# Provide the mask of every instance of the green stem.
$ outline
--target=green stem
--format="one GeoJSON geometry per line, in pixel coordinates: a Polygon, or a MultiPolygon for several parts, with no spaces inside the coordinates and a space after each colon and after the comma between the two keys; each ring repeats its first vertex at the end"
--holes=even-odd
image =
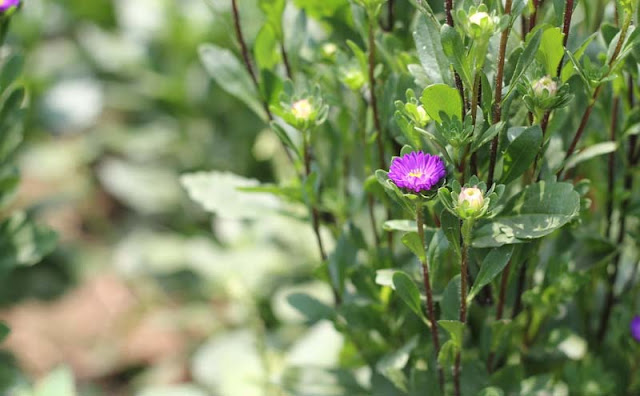
{"type": "MultiPolygon", "coordinates": [[[[426,308],[428,319],[430,323],[432,340],[434,347],[435,361],[437,362],[440,349],[439,334],[435,314],[429,271],[428,261],[426,254],[421,262],[423,271],[423,279],[426,296],[426,308]]],[[[420,202],[416,202],[416,220],[418,233],[423,249],[426,245],[424,230],[423,208],[420,202]]],[[[438,366],[440,388],[444,393],[444,373],[442,367],[438,366]]]]}
{"type": "MultiPolygon", "coordinates": [[[[460,308],[459,319],[463,324],[466,323],[467,315],[467,299],[468,277],[468,254],[469,244],[471,240],[471,231],[475,220],[470,219],[462,222],[462,235],[461,258],[461,264],[460,269],[461,277],[460,300],[460,308]]],[[[457,396],[461,396],[460,377],[461,355],[462,346],[461,344],[460,349],[456,355],[454,369],[453,373],[455,394],[457,396]]]]}

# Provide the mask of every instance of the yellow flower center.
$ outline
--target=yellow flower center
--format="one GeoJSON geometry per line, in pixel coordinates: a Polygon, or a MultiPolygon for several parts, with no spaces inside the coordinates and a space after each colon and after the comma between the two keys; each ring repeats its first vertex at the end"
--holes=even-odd
{"type": "Polygon", "coordinates": [[[410,174],[407,174],[411,177],[419,178],[422,177],[423,174],[422,171],[418,170],[414,170],[408,173],[410,174]]]}

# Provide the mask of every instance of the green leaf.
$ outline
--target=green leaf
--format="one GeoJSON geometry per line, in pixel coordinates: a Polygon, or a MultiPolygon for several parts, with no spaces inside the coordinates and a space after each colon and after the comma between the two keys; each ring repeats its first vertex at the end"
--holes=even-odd
{"type": "Polygon", "coordinates": [[[461,282],[460,275],[456,275],[447,285],[443,293],[442,299],[440,304],[442,313],[442,318],[445,320],[458,320],[460,311],[461,282]]]}
{"type": "Polygon", "coordinates": [[[393,282],[396,292],[400,297],[414,313],[424,320],[425,317],[421,303],[419,290],[414,281],[404,272],[399,271],[393,274],[393,282]]]}
{"type": "Polygon", "coordinates": [[[569,158],[566,163],[565,168],[564,166],[565,171],[570,169],[574,167],[578,164],[598,156],[610,153],[616,151],[618,147],[618,142],[604,142],[592,145],[576,153],[569,158]]]}
{"type": "Polygon", "coordinates": [[[419,59],[425,72],[431,83],[439,83],[452,84],[450,68],[450,64],[444,52],[440,38],[440,26],[436,19],[422,15],[417,19],[416,29],[413,34],[419,59]]]}
{"type": "Polygon", "coordinates": [[[453,249],[458,258],[461,257],[460,242],[460,220],[446,209],[441,214],[440,219],[441,223],[441,227],[447,238],[449,242],[449,244],[453,249]]]}
{"type": "Polygon", "coordinates": [[[309,322],[315,322],[324,319],[328,319],[334,317],[334,312],[332,308],[306,293],[291,293],[286,298],[290,305],[300,312],[309,322]]]}
{"type": "Polygon", "coordinates": [[[542,131],[539,125],[534,125],[523,130],[507,147],[504,156],[504,160],[502,177],[500,183],[505,185],[521,176],[532,164],[541,145],[542,137],[542,131]]]}
{"type": "Polygon", "coordinates": [[[9,335],[11,330],[10,329],[4,322],[0,322],[0,342],[4,341],[8,335],[9,335]]]}
{"type": "Polygon", "coordinates": [[[497,247],[506,244],[522,243],[545,236],[562,227],[578,215],[580,207],[580,196],[574,189],[572,184],[566,183],[550,183],[543,181],[528,186],[522,191],[513,197],[507,202],[500,215],[490,220],[481,220],[474,231],[473,246],[478,248],[487,247],[497,247]]]}
{"type": "Polygon", "coordinates": [[[395,350],[387,354],[380,360],[376,363],[376,370],[392,382],[397,388],[407,392],[408,388],[408,381],[403,371],[404,368],[409,360],[411,352],[415,349],[418,343],[418,336],[415,335],[399,349],[395,350]]]}
{"type": "Polygon", "coordinates": [[[5,271],[17,265],[32,265],[37,263],[45,256],[54,250],[57,243],[57,234],[53,231],[45,227],[38,225],[29,219],[24,212],[16,212],[11,216],[0,223],[0,269],[5,271]]]}
{"type": "Polygon", "coordinates": [[[518,60],[511,79],[509,83],[509,88],[507,93],[503,98],[503,104],[513,91],[521,77],[522,77],[527,69],[533,62],[541,42],[542,36],[542,31],[538,29],[534,32],[529,33],[527,36],[524,49],[518,60]]]}
{"type": "Polygon", "coordinates": [[[544,66],[547,75],[554,76],[556,75],[558,65],[562,59],[564,54],[563,41],[564,35],[559,27],[551,27],[543,30],[540,44],[535,58],[544,66]]]}
{"type": "Polygon", "coordinates": [[[275,32],[270,24],[265,24],[259,31],[254,43],[253,54],[259,70],[265,69],[267,70],[272,69],[277,65],[280,60],[280,53],[277,51],[278,43],[275,32]]]}
{"type": "Polygon", "coordinates": [[[274,33],[277,38],[282,39],[283,35],[282,28],[282,17],[286,4],[286,0],[259,0],[258,4],[260,8],[264,13],[266,17],[267,24],[264,26],[270,26],[274,33]]]}
{"type": "Polygon", "coordinates": [[[444,328],[448,333],[455,346],[458,348],[462,347],[464,331],[465,324],[457,320],[439,320],[438,324],[444,328]]]}
{"type": "Polygon", "coordinates": [[[456,29],[446,24],[441,27],[441,41],[444,52],[452,64],[454,68],[459,74],[463,82],[466,87],[472,87],[472,81],[471,72],[467,61],[466,50],[461,38],[456,29]]]}
{"type": "Polygon", "coordinates": [[[2,66],[2,71],[0,74],[0,91],[6,90],[20,75],[22,71],[24,62],[24,57],[19,54],[15,54],[10,56],[2,66]]]}
{"type": "Polygon", "coordinates": [[[467,298],[468,302],[471,302],[475,296],[483,287],[491,282],[505,267],[511,258],[514,249],[512,245],[507,245],[493,249],[486,256],[481,265],[480,270],[469,293],[467,298]]]}
{"type": "Polygon", "coordinates": [[[243,102],[264,120],[266,120],[266,115],[259,99],[258,94],[245,67],[235,56],[231,51],[212,44],[204,44],[199,47],[200,58],[206,70],[212,79],[225,91],[243,102]]]}
{"type": "Polygon", "coordinates": [[[285,146],[291,149],[295,153],[298,158],[303,157],[299,149],[293,142],[290,137],[290,133],[294,133],[296,130],[290,126],[285,123],[280,123],[274,119],[270,124],[274,132],[285,146]]]}
{"type": "MultiPolygon", "coordinates": [[[[580,47],[576,51],[572,53],[572,56],[575,61],[579,61],[583,55],[589,45],[598,35],[598,32],[592,34],[584,40],[580,47]]],[[[564,83],[575,73],[574,64],[573,62],[567,62],[563,67],[561,75],[561,79],[564,83]]]]}
{"type": "Polygon", "coordinates": [[[462,112],[462,102],[459,93],[456,89],[445,84],[436,84],[426,87],[422,94],[421,101],[425,110],[430,117],[439,123],[443,123],[440,114],[442,111],[450,118],[455,118],[460,119],[462,112]]]}
{"type": "Polygon", "coordinates": [[[471,152],[474,152],[492,140],[504,127],[506,123],[502,121],[492,125],[488,128],[479,136],[474,138],[472,143],[471,152]]]}
{"type": "Polygon", "coordinates": [[[426,260],[426,255],[425,248],[417,232],[410,232],[403,235],[401,240],[406,247],[413,253],[417,256],[421,263],[424,263],[426,260]]]}

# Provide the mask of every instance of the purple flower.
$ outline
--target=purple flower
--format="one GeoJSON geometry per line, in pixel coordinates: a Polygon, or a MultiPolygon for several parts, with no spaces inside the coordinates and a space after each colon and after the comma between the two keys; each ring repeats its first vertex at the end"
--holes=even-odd
{"type": "Polygon", "coordinates": [[[630,327],[631,335],[635,340],[640,342],[640,316],[636,316],[631,320],[630,327]]]}
{"type": "Polygon", "coordinates": [[[17,6],[20,4],[21,0],[0,0],[0,12],[2,12],[6,11],[12,7],[17,6]]]}
{"type": "Polygon", "coordinates": [[[445,165],[440,157],[428,154],[419,151],[409,153],[401,157],[393,158],[388,175],[389,179],[399,187],[418,193],[429,190],[441,180],[445,176],[446,172],[445,165]]]}

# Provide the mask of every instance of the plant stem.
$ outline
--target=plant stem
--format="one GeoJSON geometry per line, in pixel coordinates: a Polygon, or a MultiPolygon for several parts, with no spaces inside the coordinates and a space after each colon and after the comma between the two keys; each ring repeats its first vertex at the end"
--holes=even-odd
{"type": "MultiPolygon", "coordinates": [[[[459,321],[466,324],[467,312],[468,265],[468,245],[471,235],[470,235],[473,224],[473,220],[467,220],[462,222],[462,241],[460,275],[461,273],[460,305],[459,321]]],[[[455,396],[461,396],[460,380],[461,349],[456,355],[453,372],[455,396]]]]}
{"type": "MultiPolygon", "coordinates": [[[[481,81],[480,74],[482,70],[481,66],[478,67],[480,68],[476,71],[472,93],[471,112],[472,120],[472,124],[475,130],[477,115],[477,107],[480,100],[481,92],[481,81]]],[[[471,155],[470,164],[470,171],[471,175],[477,175],[477,153],[473,152],[471,155]]]]}
{"type": "MultiPolygon", "coordinates": [[[[502,92],[506,47],[511,28],[511,24],[502,32],[501,36],[495,84],[493,118],[492,123],[498,123],[501,119],[502,108],[501,110],[502,92]]],[[[492,186],[494,179],[495,166],[497,158],[497,154],[500,132],[494,138],[491,145],[490,160],[488,172],[488,186],[492,186]]],[[[511,14],[512,4],[512,0],[506,0],[504,12],[506,16],[511,14]]]]}
{"type": "MultiPolygon", "coordinates": [[[[629,144],[627,155],[628,164],[628,168],[625,173],[624,183],[625,197],[621,204],[619,218],[620,223],[616,243],[617,246],[622,246],[626,232],[626,216],[631,200],[631,193],[633,186],[633,174],[631,170],[637,165],[638,158],[635,154],[635,148],[637,139],[637,135],[631,135],[628,140],[629,144]]],[[[620,263],[621,253],[619,249],[613,259],[613,271],[609,275],[607,285],[608,288],[605,303],[600,322],[600,327],[597,336],[598,341],[603,341],[607,330],[610,317],[613,307],[616,303],[615,290],[614,290],[620,263]]],[[[633,80],[629,80],[628,88],[631,92],[629,99],[629,105],[633,109],[633,80]]]]}
{"type": "MultiPolygon", "coordinates": [[[[312,225],[322,262],[325,263],[327,259],[327,255],[325,250],[320,232],[319,212],[316,206],[312,203],[310,203],[310,208],[312,225]]],[[[311,173],[311,149],[308,136],[308,130],[303,135],[303,150],[304,164],[305,178],[309,177],[311,173]]],[[[338,305],[340,304],[341,300],[340,294],[335,285],[330,281],[334,297],[334,302],[338,305]]]]}
{"type": "MultiPolygon", "coordinates": [[[[375,19],[371,16],[369,17],[368,40],[369,51],[368,62],[368,73],[370,89],[370,96],[374,125],[376,133],[376,143],[378,152],[379,166],[380,170],[386,167],[384,148],[384,130],[381,123],[377,100],[376,90],[375,69],[376,46],[375,39],[375,19]]],[[[390,251],[393,251],[393,233],[389,232],[387,235],[387,239],[390,251]]],[[[387,219],[391,219],[391,212],[390,208],[387,208],[387,219]]]]}
{"type": "Polygon", "coordinates": [[[387,15],[388,17],[386,30],[388,31],[392,31],[394,26],[394,0],[388,0],[387,7],[387,15]]]}
{"type": "MultiPolygon", "coordinates": [[[[579,141],[585,130],[591,113],[602,90],[603,84],[600,84],[595,90],[590,101],[590,103],[582,117],[580,124],[572,141],[565,155],[564,160],[565,162],[574,152],[579,141]]],[[[611,73],[611,67],[616,60],[621,50],[631,23],[631,17],[629,14],[625,19],[619,38],[611,58],[608,64],[609,70],[603,78],[605,78],[611,73]]],[[[565,167],[561,167],[557,173],[559,179],[565,167]]]]}
{"type": "Polygon", "coordinates": [[[534,11],[533,12],[529,20],[527,31],[530,32],[536,25],[538,12],[543,0],[533,0],[534,11]]]}
{"type": "MultiPolygon", "coordinates": [[[[571,21],[573,10],[573,0],[568,0],[566,3],[564,15],[563,36],[563,48],[566,48],[569,35],[571,21]]],[[[542,138],[541,147],[534,161],[534,172],[536,171],[538,162],[541,156],[543,155],[542,150],[543,150],[546,132],[552,110],[547,110],[544,114],[540,124],[542,132],[542,138]]],[[[564,57],[564,51],[563,56],[558,64],[556,76],[559,78],[561,76],[562,68],[562,60],[564,57]]],[[[542,168],[537,177],[537,181],[540,181],[542,168]]]]}
{"type": "Polygon", "coordinates": [[[283,41],[281,41],[280,44],[280,50],[283,61],[285,68],[287,77],[291,80],[293,81],[293,76],[287,53],[283,41]]]}
{"type": "MultiPolygon", "coordinates": [[[[431,334],[434,347],[435,361],[437,362],[438,355],[440,350],[439,334],[437,324],[435,317],[433,298],[430,280],[428,262],[425,254],[425,258],[422,262],[423,278],[426,295],[426,302],[427,314],[431,327],[431,334]]],[[[417,201],[416,206],[416,219],[418,234],[423,248],[426,244],[424,232],[424,226],[423,211],[421,203],[417,201]]],[[[438,367],[440,388],[443,393],[444,391],[444,373],[442,367],[438,367]]]]}
{"type": "MultiPolygon", "coordinates": [[[[615,184],[615,151],[612,151],[608,157],[608,183],[607,194],[606,219],[605,238],[609,238],[612,220],[614,202],[615,184]]],[[[615,96],[613,99],[611,114],[610,133],[610,140],[615,143],[616,141],[617,117],[619,102],[619,97],[615,96]]]]}
{"type": "Polygon", "coordinates": [[[449,26],[453,27],[454,23],[452,15],[453,4],[453,0],[445,0],[445,5],[446,21],[449,26]]]}
{"type": "MultiPolygon", "coordinates": [[[[259,94],[260,90],[260,86],[250,58],[248,48],[242,32],[240,18],[237,5],[237,0],[231,0],[233,20],[234,20],[234,30],[241,49],[241,53],[245,67],[248,72],[257,92],[260,97],[264,111],[269,121],[273,121],[273,116],[269,108],[267,101],[259,94]]],[[[280,142],[282,148],[291,164],[295,164],[294,158],[281,140],[280,142]]]]}
{"type": "MultiPolygon", "coordinates": [[[[567,0],[564,13],[563,30],[563,48],[567,49],[566,48],[568,40],[570,29],[573,11],[573,7],[574,1],[572,0],[567,0]]],[[[557,69],[557,76],[560,76],[562,69],[563,62],[564,56],[564,50],[557,69]]]]}
{"type": "MultiPolygon", "coordinates": [[[[454,78],[456,87],[460,95],[463,104],[461,114],[461,120],[463,120],[466,113],[467,102],[464,93],[464,88],[459,74],[454,70],[454,78]]],[[[446,21],[447,25],[454,27],[454,22],[452,14],[453,6],[453,0],[445,0],[445,5],[446,21]]]]}
{"type": "Polygon", "coordinates": [[[380,170],[385,168],[385,163],[383,137],[383,130],[381,124],[377,101],[376,89],[375,70],[376,45],[375,42],[375,20],[370,17],[368,32],[368,45],[369,49],[368,60],[368,73],[370,89],[370,100],[373,114],[373,118],[376,135],[376,141],[378,152],[380,170]]]}
{"type": "MultiPolygon", "coordinates": [[[[502,273],[501,278],[497,309],[496,310],[496,316],[495,318],[497,322],[502,319],[503,313],[506,297],[506,293],[510,271],[511,264],[511,260],[509,260],[502,273]]],[[[487,369],[490,373],[492,371],[493,363],[495,356],[495,352],[491,351],[488,357],[487,364],[487,369]]]]}

